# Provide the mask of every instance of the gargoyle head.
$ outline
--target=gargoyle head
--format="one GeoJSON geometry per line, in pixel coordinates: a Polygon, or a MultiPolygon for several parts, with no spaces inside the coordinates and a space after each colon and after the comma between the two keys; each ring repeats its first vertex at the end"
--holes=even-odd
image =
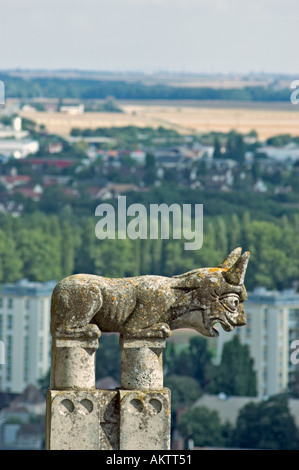
{"type": "Polygon", "coordinates": [[[204,268],[194,270],[176,277],[185,282],[177,287],[184,290],[185,301],[188,306],[188,310],[185,314],[186,327],[193,328],[205,336],[218,336],[220,332],[215,328],[215,324],[220,324],[225,331],[231,331],[237,326],[242,326],[246,324],[246,318],[243,303],[247,298],[247,294],[244,284],[244,279],[250,255],[249,251],[242,254],[242,248],[235,248],[224,260],[217,268],[204,268]]]}

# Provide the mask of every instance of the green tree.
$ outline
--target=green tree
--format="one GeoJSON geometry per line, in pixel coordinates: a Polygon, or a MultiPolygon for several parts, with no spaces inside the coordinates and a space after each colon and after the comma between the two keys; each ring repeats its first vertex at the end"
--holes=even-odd
{"type": "Polygon", "coordinates": [[[93,260],[95,273],[103,276],[112,277],[124,277],[131,276],[136,273],[135,268],[135,253],[133,249],[135,240],[132,241],[128,239],[112,239],[98,240],[94,243],[91,255],[93,260]]]}
{"type": "Polygon", "coordinates": [[[223,155],[221,151],[221,145],[218,137],[216,136],[214,140],[214,147],[213,158],[216,159],[223,158],[223,155]]]}
{"type": "Polygon", "coordinates": [[[75,258],[75,262],[74,271],[77,273],[95,273],[95,263],[94,248],[94,244],[96,240],[95,233],[95,222],[90,218],[88,218],[83,221],[83,226],[81,230],[80,245],[77,251],[75,258]]]}
{"type": "Polygon", "coordinates": [[[230,249],[233,249],[239,246],[241,246],[242,242],[241,231],[241,226],[240,219],[236,213],[233,213],[227,228],[228,228],[228,232],[229,246],[230,249]]]}
{"type": "Polygon", "coordinates": [[[211,381],[212,373],[212,353],[208,348],[208,344],[207,339],[199,335],[190,338],[189,343],[190,361],[193,365],[193,376],[199,383],[204,390],[211,381]]]}
{"type": "Polygon", "coordinates": [[[248,345],[241,345],[238,335],[235,335],[232,340],[224,344],[220,365],[215,368],[215,375],[213,383],[214,393],[224,392],[228,395],[239,396],[256,396],[256,374],[253,367],[253,359],[250,357],[248,345]]]}
{"type": "Polygon", "coordinates": [[[172,396],[171,401],[172,407],[174,411],[181,407],[188,407],[192,405],[196,400],[202,396],[202,391],[197,381],[193,378],[189,376],[179,375],[171,374],[173,375],[166,375],[164,380],[165,386],[171,390],[172,396]]]}
{"type": "Polygon", "coordinates": [[[241,134],[237,134],[236,138],[235,149],[236,155],[236,159],[238,162],[243,163],[245,160],[245,146],[242,135],[241,134]]]}
{"type": "Polygon", "coordinates": [[[227,252],[228,252],[228,240],[227,225],[223,218],[224,217],[217,217],[215,221],[215,233],[216,231],[215,237],[216,245],[222,256],[223,257],[225,257],[227,252]]]}
{"type": "MultiPolygon", "coordinates": [[[[257,285],[261,285],[270,288],[285,288],[289,285],[291,279],[295,280],[298,275],[298,259],[290,255],[290,249],[292,252],[292,242],[290,247],[286,246],[284,235],[287,236],[288,227],[282,229],[279,223],[271,222],[260,220],[254,220],[251,223],[247,233],[248,243],[247,248],[252,254],[247,277],[248,281],[247,287],[249,289],[257,285]]],[[[295,233],[293,239],[296,240],[295,233]]],[[[289,234],[287,240],[290,240],[289,234]]]]}
{"type": "Polygon", "coordinates": [[[178,426],[178,429],[183,438],[187,440],[190,436],[194,441],[194,445],[200,447],[208,446],[217,447],[222,447],[226,444],[223,435],[223,429],[218,412],[214,410],[211,410],[203,406],[197,406],[190,409],[181,415],[178,426]]]}
{"type": "Polygon", "coordinates": [[[279,147],[285,145],[291,141],[292,137],[288,134],[280,134],[282,135],[278,135],[268,138],[267,141],[267,145],[269,145],[279,147]]]}
{"type": "Polygon", "coordinates": [[[155,156],[151,153],[147,153],[144,168],[144,182],[146,186],[151,186],[155,183],[157,175],[156,163],[155,156]]]}
{"type": "Polygon", "coordinates": [[[55,186],[51,186],[45,189],[45,190],[41,196],[39,203],[39,208],[43,213],[47,213],[56,214],[70,201],[70,197],[65,195],[64,189],[56,184],[55,186]]]}
{"type": "Polygon", "coordinates": [[[177,352],[173,349],[166,350],[167,364],[167,369],[169,374],[174,374],[182,376],[189,376],[195,379],[203,390],[208,386],[212,378],[212,354],[208,347],[207,339],[199,335],[190,337],[188,347],[181,350],[182,351],[177,352]]]}
{"type": "Polygon", "coordinates": [[[99,340],[99,346],[96,353],[96,379],[103,378],[109,376],[113,378],[120,383],[121,375],[121,349],[119,343],[119,334],[102,334],[99,340]]]}
{"type": "Polygon", "coordinates": [[[235,447],[255,449],[290,450],[297,450],[299,445],[299,438],[298,429],[296,428],[295,421],[289,410],[287,398],[278,396],[258,403],[248,403],[245,407],[240,410],[235,429],[232,434],[232,445],[235,447]]]}
{"type": "Polygon", "coordinates": [[[12,231],[9,229],[5,231],[0,230],[0,281],[5,283],[9,282],[13,282],[17,280],[22,277],[23,265],[23,260],[19,255],[12,231]]]}
{"type": "Polygon", "coordinates": [[[74,269],[74,241],[72,232],[70,224],[66,221],[62,221],[61,226],[61,240],[62,238],[61,247],[61,266],[62,276],[65,277],[72,274],[74,269]]]}
{"type": "Polygon", "coordinates": [[[17,248],[18,254],[23,263],[23,273],[30,281],[39,281],[43,282],[52,279],[61,279],[61,268],[60,245],[59,240],[53,238],[51,234],[46,232],[41,228],[30,229],[24,228],[17,233],[17,248]]]}
{"type": "Polygon", "coordinates": [[[165,387],[169,388],[171,392],[171,425],[172,429],[175,429],[177,422],[178,410],[182,408],[187,408],[190,406],[198,399],[202,396],[202,391],[197,381],[193,378],[189,376],[171,374],[173,375],[167,375],[164,379],[164,383],[165,387]]]}
{"type": "Polygon", "coordinates": [[[234,131],[231,131],[228,135],[226,149],[226,158],[229,158],[237,161],[241,163],[244,162],[245,158],[245,146],[242,135],[234,131]]]}

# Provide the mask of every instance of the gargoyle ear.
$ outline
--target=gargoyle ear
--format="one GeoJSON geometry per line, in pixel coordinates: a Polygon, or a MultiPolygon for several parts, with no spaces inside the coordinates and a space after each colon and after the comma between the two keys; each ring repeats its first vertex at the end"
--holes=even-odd
{"type": "Polygon", "coordinates": [[[239,247],[237,248],[236,248],[228,254],[224,260],[218,267],[221,268],[228,268],[232,267],[235,263],[240,257],[242,253],[242,249],[243,248],[239,247]]]}
{"type": "Polygon", "coordinates": [[[250,256],[250,252],[246,252],[241,256],[240,256],[234,264],[228,270],[223,272],[224,277],[227,282],[233,285],[240,285],[244,283],[244,280],[248,263],[250,256]]]}

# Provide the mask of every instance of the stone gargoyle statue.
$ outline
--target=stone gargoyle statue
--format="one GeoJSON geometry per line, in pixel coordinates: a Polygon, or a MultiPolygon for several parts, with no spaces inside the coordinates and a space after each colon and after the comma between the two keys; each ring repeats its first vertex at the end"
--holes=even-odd
{"type": "Polygon", "coordinates": [[[196,269],[181,275],[170,277],[147,275],[128,278],[112,279],[95,275],[83,274],[72,275],[60,281],[53,291],[51,305],[51,332],[53,337],[69,339],[98,338],[102,332],[119,332],[123,338],[168,338],[171,334],[171,330],[182,328],[191,328],[206,336],[218,336],[218,332],[214,325],[219,323],[225,331],[231,331],[237,326],[246,325],[246,319],[243,304],[247,297],[244,280],[250,253],[246,251],[242,256],[242,248],[235,248],[217,268],[206,268],[196,269]]]}

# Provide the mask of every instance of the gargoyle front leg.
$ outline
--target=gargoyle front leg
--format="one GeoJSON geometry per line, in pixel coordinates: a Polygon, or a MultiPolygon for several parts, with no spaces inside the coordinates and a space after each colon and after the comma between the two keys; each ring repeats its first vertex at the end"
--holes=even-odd
{"type": "Polygon", "coordinates": [[[94,276],[84,275],[77,274],[66,278],[59,282],[52,293],[51,306],[51,330],[52,336],[58,338],[81,339],[91,340],[96,339],[100,336],[100,330],[94,321],[94,316],[102,307],[103,301],[100,289],[96,282],[94,276]]]}
{"type": "Polygon", "coordinates": [[[171,331],[169,326],[165,323],[159,323],[150,327],[139,329],[141,328],[135,328],[131,326],[130,328],[126,327],[122,328],[120,332],[124,338],[136,338],[140,339],[153,338],[160,338],[165,339],[171,336],[171,331]]]}

